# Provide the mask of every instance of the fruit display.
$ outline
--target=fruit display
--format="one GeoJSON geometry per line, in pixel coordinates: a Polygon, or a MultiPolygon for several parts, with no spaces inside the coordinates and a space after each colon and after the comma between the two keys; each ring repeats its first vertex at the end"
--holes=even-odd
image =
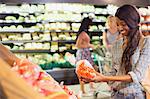
{"type": "Polygon", "coordinates": [[[142,17],[141,18],[141,29],[144,33],[144,34],[148,32],[149,34],[150,28],[150,8],[149,7],[147,8],[139,8],[139,11],[142,17]]]}
{"type": "Polygon", "coordinates": [[[98,29],[99,28],[95,25],[91,26],[90,25],[89,31],[97,31],[98,29]]]}
{"type": "Polygon", "coordinates": [[[71,26],[72,26],[72,30],[77,31],[78,31],[81,24],[82,23],[72,23],[71,26]]]}
{"type": "MultiPolygon", "coordinates": [[[[94,5],[82,4],[71,4],[65,3],[61,4],[57,3],[50,3],[45,4],[36,4],[38,5],[30,4],[24,4],[16,6],[14,5],[10,6],[6,4],[0,4],[0,12],[6,14],[4,13],[9,13],[3,17],[1,17],[0,22],[3,23],[8,23],[7,27],[6,25],[0,27],[1,28],[0,33],[1,31],[0,38],[3,44],[14,43],[10,47],[7,45],[10,49],[15,50],[51,50],[49,51],[54,52],[58,51],[62,52],[69,49],[69,50],[76,49],[75,45],[76,36],[77,31],[78,31],[81,24],[81,20],[86,16],[83,14],[87,14],[87,16],[94,18],[94,22],[98,21],[99,22],[105,22],[106,18],[105,14],[109,13],[108,12],[107,9],[103,8],[103,15],[97,16],[97,19],[95,19],[96,15],[95,13],[95,9],[101,9],[99,8],[94,7],[94,5]],[[52,7],[56,7],[57,6],[56,10],[52,7]],[[64,41],[66,41],[65,44],[64,43],[63,45],[64,41]],[[5,34],[2,33],[5,32],[5,34]],[[16,10],[11,10],[14,9],[16,10]]],[[[95,25],[94,25],[90,27],[90,32],[100,30],[98,29],[100,28],[95,25]]]]}
{"type": "Polygon", "coordinates": [[[108,10],[108,14],[113,15],[115,15],[116,12],[118,8],[119,7],[111,4],[109,4],[106,9],[108,10]]]}
{"type": "MultiPolygon", "coordinates": [[[[33,87],[33,89],[37,91],[43,95],[46,96],[47,99],[77,99],[74,95],[73,93],[71,94],[68,94],[69,92],[69,90],[66,91],[67,87],[64,91],[64,88],[61,87],[58,82],[55,81],[51,76],[41,69],[38,65],[34,64],[29,61],[25,59],[21,59],[21,60],[15,62],[13,68],[12,66],[12,70],[18,74],[18,76],[23,78],[29,85],[33,87]]],[[[71,93],[72,91],[70,92],[71,93]]]]}
{"type": "Polygon", "coordinates": [[[76,72],[78,76],[86,78],[92,78],[96,77],[96,72],[90,63],[86,60],[81,60],[77,62],[76,67],[76,72]]]}
{"type": "Polygon", "coordinates": [[[100,40],[100,37],[98,36],[92,36],[92,40],[100,40]]]}
{"type": "MultiPolygon", "coordinates": [[[[14,5],[0,4],[0,13],[4,14],[0,19],[0,33],[0,39],[3,44],[7,44],[6,47],[14,51],[14,52],[17,51],[22,50],[20,51],[28,52],[25,50],[33,51],[35,54],[37,49],[38,50],[49,53],[61,52],[65,52],[69,50],[76,50],[75,42],[77,37],[77,31],[78,31],[81,24],[81,20],[85,17],[89,17],[93,18],[93,23],[90,27],[89,30],[89,34],[91,38],[91,43],[95,44],[96,45],[100,43],[98,42],[102,42],[102,31],[106,28],[105,25],[108,15],[114,15],[115,12],[118,7],[113,5],[103,6],[92,5],[84,4],[62,3],[48,3],[44,4],[28,4],[14,5]]],[[[142,21],[147,22],[141,24],[141,29],[146,31],[150,29],[149,20],[149,8],[139,8],[140,12],[144,14],[142,14],[142,21]]],[[[48,62],[45,62],[41,59],[39,59],[41,64],[45,64],[48,62]]],[[[45,59],[46,60],[44,56],[43,59],[45,59]]],[[[62,63],[64,62],[63,60],[62,63]]]]}
{"type": "Polygon", "coordinates": [[[141,24],[141,30],[148,30],[148,25],[146,24],[141,24]]]}
{"type": "Polygon", "coordinates": [[[26,59],[25,58],[33,62],[34,63],[40,65],[38,66],[42,66],[40,67],[45,70],[49,69],[60,68],[74,68],[75,66],[75,62],[76,60],[74,55],[68,52],[66,52],[66,53],[63,57],[63,55],[57,53],[53,54],[48,54],[40,53],[42,54],[37,53],[25,54],[16,54],[17,56],[18,57],[22,59],[26,59]]]}

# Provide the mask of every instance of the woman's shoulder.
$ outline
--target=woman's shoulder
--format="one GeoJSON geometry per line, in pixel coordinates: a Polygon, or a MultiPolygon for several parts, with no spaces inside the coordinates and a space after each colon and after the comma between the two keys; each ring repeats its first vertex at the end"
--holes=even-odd
{"type": "Polygon", "coordinates": [[[150,36],[145,36],[147,37],[142,37],[139,44],[140,49],[146,48],[150,48],[150,36]]]}
{"type": "Polygon", "coordinates": [[[79,36],[82,37],[87,37],[88,36],[87,32],[83,31],[82,31],[79,36]]]}

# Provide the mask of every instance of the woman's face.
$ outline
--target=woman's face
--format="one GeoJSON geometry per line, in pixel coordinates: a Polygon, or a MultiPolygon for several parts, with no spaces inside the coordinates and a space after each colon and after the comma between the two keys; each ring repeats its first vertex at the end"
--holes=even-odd
{"type": "Polygon", "coordinates": [[[120,33],[121,34],[124,36],[127,36],[129,31],[129,27],[127,25],[124,21],[119,19],[118,17],[117,20],[117,26],[118,30],[120,33]]]}
{"type": "Polygon", "coordinates": [[[110,19],[109,17],[108,23],[109,27],[113,27],[117,26],[116,19],[115,17],[111,17],[110,19]]]}

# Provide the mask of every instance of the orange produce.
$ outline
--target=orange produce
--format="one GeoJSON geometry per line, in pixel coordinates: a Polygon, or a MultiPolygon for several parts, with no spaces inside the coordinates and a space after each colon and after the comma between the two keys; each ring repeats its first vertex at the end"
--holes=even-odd
{"type": "Polygon", "coordinates": [[[78,76],[86,78],[94,78],[96,76],[96,72],[90,63],[86,60],[81,60],[77,62],[76,72],[78,76]]]}
{"type": "Polygon", "coordinates": [[[22,77],[29,85],[33,87],[33,89],[34,89],[40,93],[44,96],[47,98],[45,99],[76,99],[75,97],[71,97],[73,96],[72,94],[68,94],[59,84],[59,83],[54,80],[51,76],[41,69],[38,65],[34,64],[29,61],[25,59],[23,59],[19,61],[14,63],[14,65],[12,69],[13,71],[17,72],[18,76],[22,77]]]}

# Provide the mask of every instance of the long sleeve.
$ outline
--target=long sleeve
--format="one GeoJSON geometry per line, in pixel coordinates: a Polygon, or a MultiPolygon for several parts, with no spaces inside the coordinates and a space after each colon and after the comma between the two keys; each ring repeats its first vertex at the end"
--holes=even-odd
{"type": "Polygon", "coordinates": [[[139,58],[136,64],[134,69],[130,72],[128,73],[131,75],[133,82],[138,83],[140,83],[144,77],[145,73],[145,72],[147,68],[150,63],[150,38],[146,38],[145,40],[143,49],[142,49],[140,54],[139,57],[139,58]]]}

